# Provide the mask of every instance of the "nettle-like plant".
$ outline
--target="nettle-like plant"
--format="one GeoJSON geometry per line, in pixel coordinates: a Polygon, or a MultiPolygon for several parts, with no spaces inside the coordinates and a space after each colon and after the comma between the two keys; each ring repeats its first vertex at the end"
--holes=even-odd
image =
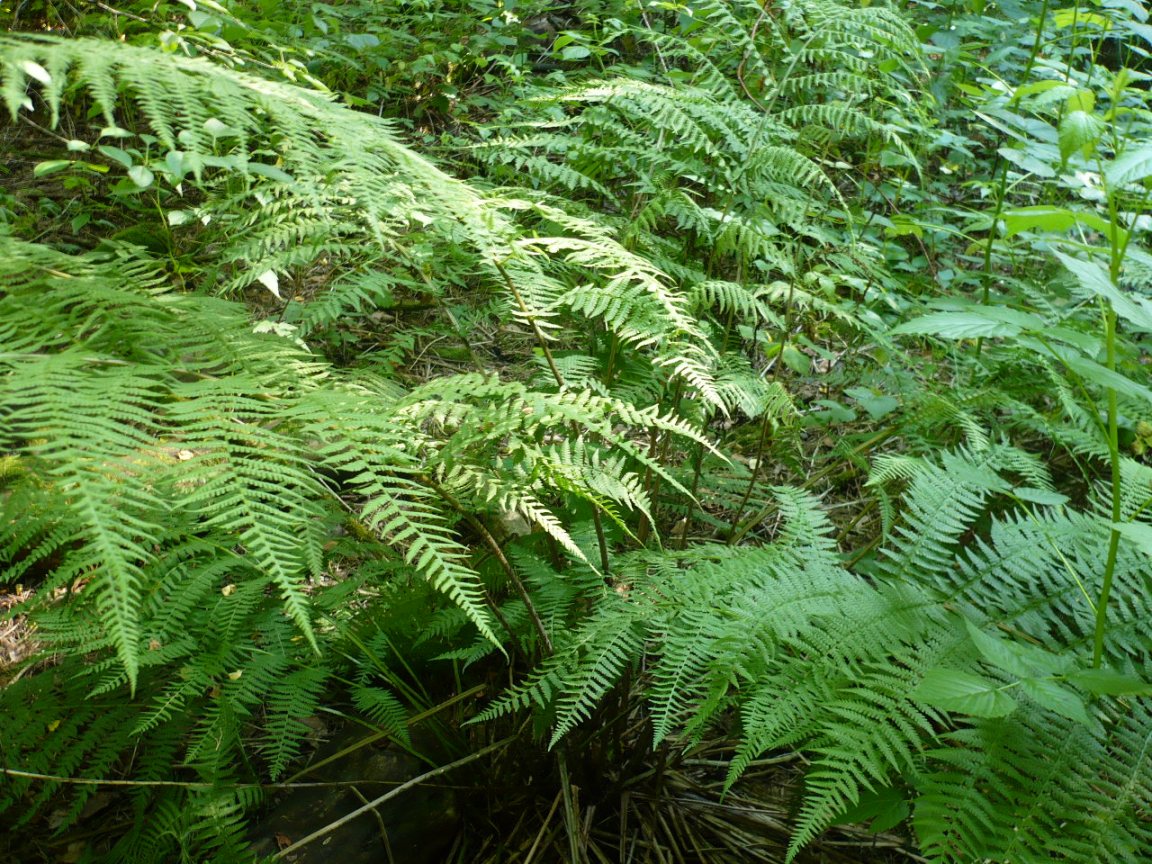
{"type": "Polygon", "coordinates": [[[974,340],[974,376],[995,379],[1015,423],[1053,438],[1073,451],[1108,463],[1112,529],[1096,611],[1094,659],[1101,661],[1114,568],[1122,535],[1147,543],[1124,508],[1125,442],[1135,445],[1152,409],[1152,396],[1140,358],[1147,351],[1152,319],[1148,272],[1152,260],[1140,245],[1148,226],[1144,213],[1152,193],[1152,150],[1144,142],[1152,126],[1147,92],[1135,86],[1131,70],[1112,71],[1077,60],[1076,44],[1093,37],[1101,16],[1057,16],[1053,23],[1042,13],[1036,24],[1036,42],[1024,72],[1036,76],[1013,87],[999,84],[983,95],[986,114],[995,129],[1012,143],[1000,149],[992,210],[978,219],[977,228],[984,229],[982,291],[974,300],[952,299],[937,304],[940,309],[900,325],[896,332],[974,340]],[[1036,250],[1057,272],[1046,285],[1024,269],[995,295],[992,290],[1000,257],[1021,248],[1036,250]],[[1034,370],[1051,380],[1060,399],[1050,405],[1039,404],[1013,367],[1034,370]],[[1040,35],[1053,26],[1064,54],[1049,58],[1040,52],[1040,35]],[[1052,182],[1042,185],[1045,178],[1059,178],[1063,200],[1053,197],[1052,182]],[[1045,194],[1047,203],[1033,203],[1045,194]]]}

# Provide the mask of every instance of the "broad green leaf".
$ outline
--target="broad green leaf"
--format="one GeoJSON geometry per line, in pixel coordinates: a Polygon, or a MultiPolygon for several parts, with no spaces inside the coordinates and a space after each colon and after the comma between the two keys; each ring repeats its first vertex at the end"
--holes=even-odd
{"type": "Polygon", "coordinates": [[[1095,230],[1107,234],[1111,226],[1108,220],[1093,212],[1072,210],[1067,208],[1044,205],[1007,209],[1001,215],[1005,228],[1005,237],[1009,238],[1025,231],[1038,230],[1056,233],[1066,232],[1079,224],[1085,225],[1095,230]]]}
{"type": "Polygon", "coordinates": [[[1045,326],[1043,319],[1029,313],[1003,307],[972,307],[963,311],[947,311],[931,313],[901,324],[892,330],[894,334],[931,335],[953,339],[1010,337],[1018,335],[1026,330],[1041,331],[1045,326]]]}
{"type": "Polygon", "coordinates": [[[1048,506],[1059,506],[1068,503],[1069,498],[1063,494],[1050,490],[1033,487],[1018,487],[1013,490],[1013,495],[1021,500],[1048,506]]]}
{"type": "Polygon", "coordinates": [[[361,51],[379,46],[380,42],[379,37],[373,34],[361,33],[353,33],[343,35],[344,42],[352,48],[361,51]]]}
{"type": "Polygon", "coordinates": [[[1111,526],[1124,537],[1134,543],[1145,554],[1152,556],[1152,526],[1143,523],[1133,522],[1115,523],[1111,526]]]}
{"type": "Polygon", "coordinates": [[[293,183],[294,179],[291,175],[276,166],[255,162],[249,162],[247,168],[250,173],[276,180],[283,183],[293,183]]]}
{"type": "Polygon", "coordinates": [[[1152,403],[1152,390],[1145,386],[1088,358],[1078,354],[1068,353],[1063,359],[1067,366],[1074,372],[1089,381],[1107,389],[1112,389],[1120,394],[1152,403]]]}
{"type": "Polygon", "coordinates": [[[1093,112],[1095,107],[1095,93],[1091,90],[1084,87],[1073,92],[1068,98],[1066,104],[1066,110],[1071,111],[1081,111],[1089,114],[1093,112]]]}
{"type": "Polygon", "coordinates": [[[134,165],[134,160],[132,156],[122,149],[111,145],[99,145],[98,150],[105,156],[119,163],[126,168],[130,168],[134,165]]]}
{"type": "Polygon", "coordinates": [[[1111,20],[1103,14],[1090,12],[1079,6],[1074,6],[1053,12],[1051,18],[1054,26],[1060,29],[1073,28],[1082,28],[1086,26],[1093,25],[1105,31],[1110,30],[1113,25],[1111,20]]]}
{"type": "Polygon", "coordinates": [[[869,829],[877,833],[886,831],[905,820],[910,812],[908,800],[901,789],[893,787],[886,787],[876,791],[864,791],[860,796],[858,803],[847,810],[836,820],[835,824],[848,824],[870,822],[869,829]]]}
{"type": "Polygon", "coordinates": [[[1152,332],[1152,303],[1141,297],[1126,293],[1113,283],[1107,271],[1100,263],[1076,258],[1056,251],[1056,256],[1075,277],[1080,287],[1089,294],[1107,299],[1119,317],[1143,331],[1152,332]]]}
{"type": "Polygon", "coordinates": [[[1095,149],[1096,143],[1107,127],[1102,120],[1093,114],[1080,110],[1072,110],[1065,114],[1059,125],[1059,144],[1061,159],[1066,161],[1077,152],[1088,158],[1095,149]]]}
{"type": "Polygon", "coordinates": [[[1002,671],[1018,677],[1029,677],[1038,674],[1054,674],[1063,664],[1061,659],[1036,646],[1028,645],[999,638],[984,632],[969,620],[965,619],[965,625],[972,641],[984,660],[1002,671]]]}
{"type": "Polygon", "coordinates": [[[1105,178],[1110,186],[1120,186],[1130,183],[1139,182],[1152,175],[1152,145],[1146,145],[1137,149],[1126,152],[1111,162],[1104,170],[1105,178]]]}
{"type": "Polygon", "coordinates": [[[240,135],[242,131],[224,123],[217,118],[210,118],[203,123],[203,127],[212,137],[234,137],[240,135]]]}
{"type": "Polygon", "coordinates": [[[1046,93],[1052,90],[1061,88],[1068,89],[1068,85],[1062,81],[1053,79],[1045,79],[1047,80],[1034,81],[1019,87],[1013,92],[1013,102],[1041,93],[1046,93]]]}
{"type": "MultiPolygon", "coordinates": [[[[997,151],[1000,156],[1023,171],[1041,178],[1048,178],[1055,177],[1057,172],[1048,161],[1041,157],[1033,148],[1025,149],[1002,147],[997,151]]],[[[1056,150],[1052,147],[1052,162],[1056,161],[1056,150]]]]}
{"type": "Polygon", "coordinates": [[[1091,693],[1099,695],[1128,696],[1152,696],[1152,685],[1135,675],[1125,673],[1109,668],[1091,668],[1077,671],[1067,676],[1068,680],[1091,693]]]}
{"type": "Polygon", "coordinates": [[[1017,707],[1016,701],[1004,691],[1003,686],[980,676],[958,670],[938,668],[929,671],[912,694],[914,699],[932,706],[984,718],[1002,717],[1012,713],[1017,707]]]}
{"type": "Polygon", "coordinates": [[[185,155],[183,151],[172,150],[168,152],[165,157],[165,167],[174,183],[182,180],[188,169],[185,165],[185,155]]]}
{"type": "Polygon", "coordinates": [[[37,163],[33,169],[33,177],[41,177],[56,173],[71,167],[73,163],[69,160],[48,160],[37,163]]]}
{"type": "Polygon", "coordinates": [[[1042,706],[1058,714],[1083,725],[1090,725],[1091,721],[1081,697],[1074,691],[1049,678],[1034,678],[1021,680],[1021,687],[1032,699],[1042,706]]]}
{"type": "Polygon", "coordinates": [[[886,235],[891,237],[906,236],[910,235],[919,238],[923,237],[924,232],[921,224],[905,216],[896,216],[891,219],[891,224],[885,228],[886,235]]]}
{"type": "Polygon", "coordinates": [[[144,165],[133,165],[127,172],[130,179],[141,189],[145,189],[152,185],[155,179],[152,171],[144,165]]]}
{"type": "Polygon", "coordinates": [[[890,413],[900,406],[899,400],[886,394],[878,394],[866,387],[855,387],[844,390],[845,394],[854,400],[867,412],[871,419],[878,420],[890,413]]]}

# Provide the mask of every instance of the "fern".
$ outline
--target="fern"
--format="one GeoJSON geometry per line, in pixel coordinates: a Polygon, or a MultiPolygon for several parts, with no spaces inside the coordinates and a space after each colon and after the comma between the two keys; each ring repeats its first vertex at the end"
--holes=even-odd
{"type": "MultiPolygon", "coordinates": [[[[878,583],[844,570],[828,537],[829,524],[814,501],[788,489],[775,490],[784,520],[771,544],[759,549],[700,546],[684,552],[630,556],[617,568],[617,591],[599,596],[594,612],[569,636],[557,631],[557,654],[481,715],[488,718],[533,705],[553,719],[553,744],[592,712],[594,699],[647,656],[646,690],[656,743],[681,736],[695,741],[729,708],[740,710],[740,741],[729,771],[729,786],[766,750],[801,749],[810,759],[789,857],[863,799],[906,784],[914,789],[914,824],[933,860],[1049,860],[1057,825],[1078,794],[1098,802],[1100,816],[1085,817],[1083,854],[1105,834],[1115,850],[1139,849],[1145,837],[1139,791],[1152,781],[1145,728],[1133,754],[1114,752],[1105,729],[1127,729],[1124,719],[1105,724],[1087,712],[1081,692],[1147,692],[1137,675],[1147,669],[1147,644],[1136,618],[1147,613],[1137,574],[1147,561],[1134,549],[1124,549],[1115,573],[1124,605],[1115,613],[1106,654],[1116,670],[1097,680],[1086,666],[1093,617],[1082,606],[1085,591],[1091,596],[1110,526],[1108,519],[1066,510],[1034,458],[1000,445],[980,452],[956,451],[936,463],[924,460],[891,461],[877,470],[873,483],[908,480],[903,517],[878,567],[878,583]],[[943,696],[934,681],[999,679],[1003,688],[1018,688],[1024,703],[994,710],[973,699],[943,696]],[[966,550],[960,540],[984,514],[993,495],[1024,498],[1018,509],[994,517],[987,539],[966,550]],[[1001,628],[1011,640],[980,635],[982,625],[1001,628]],[[1092,761],[1073,762],[1090,749],[1092,761]]],[[[1106,696],[1097,709],[1124,718],[1145,708],[1106,696]]]]}

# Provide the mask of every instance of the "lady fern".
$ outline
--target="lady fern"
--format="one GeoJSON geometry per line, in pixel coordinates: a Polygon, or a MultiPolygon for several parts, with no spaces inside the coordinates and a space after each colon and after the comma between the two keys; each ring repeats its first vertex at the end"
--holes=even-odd
{"type": "Polygon", "coordinates": [[[814,500],[782,488],[775,493],[784,520],[773,543],[760,549],[699,546],[683,552],[632,556],[616,572],[616,591],[602,593],[593,613],[570,634],[556,631],[557,651],[537,672],[492,705],[482,718],[535,705],[552,719],[554,744],[590,715],[596,698],[645,657],[645,689],[655,741],[699,739],[728,708],[740,711],[739,743],[727,778],[730,785],[766,750],[801,749],[810,759],[789,858],[860,801],[906,786],[916,831],[932,861],[1051,860],[1057,822],[1066,821],[1078,795],[1091,804],[1072,832],[1086,840],[1069,854],[1080,861],[1094,841],[1123,854],[1148,842],[1140,803],[1152,778],[1144,704],[1129,697],[1150,692],[1148,645],[1135,618],[1149,614],[1137,574],[1146,571],[1144,553],[1126,548],[1117,574],[1126,605],[1110,632],[1107,673],[1089,669],[1092,615],[1076,608],[1091,589],[1109,529],[1108,519],[1066,509],[1032,458],[1011,448],[995,447],[982,452],[958,451],[941,460],[894,463],[875,477],[908,479],[903,518],[870,579],[844,569],[828,536],[829,526],[814,500]],[[1017,509],[993,517],[988,539],[967,550],[961,540],[986,513],[993,495],[1024,500],[1017,509]],[[1005,692],[1020,693],[1019,700],[998,701],[1005,692]],[[1129,751],[1109,742],[1124,735],[1129,751]]]}

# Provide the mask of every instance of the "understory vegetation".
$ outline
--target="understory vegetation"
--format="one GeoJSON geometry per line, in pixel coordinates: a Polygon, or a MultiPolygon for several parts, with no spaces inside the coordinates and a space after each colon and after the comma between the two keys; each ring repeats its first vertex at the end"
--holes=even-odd
{"type": "MultiPolygon", "coordinates": [[[[0,852],[19,862],[255,862],[251,820],[307,776],[326,729],[360,729],[359,750],[388,740],[457,790],[461,817],[444,861],[741,861],[1132,862],[1152,859],[1152,335],[1152,22],[1137,2],[741,0],[426,0],[125,2],[117,5],[0,0],[0,816],[7,830],[0,852]]],[[[313,837],[276,837],[287,861],[313,837]]]]}

